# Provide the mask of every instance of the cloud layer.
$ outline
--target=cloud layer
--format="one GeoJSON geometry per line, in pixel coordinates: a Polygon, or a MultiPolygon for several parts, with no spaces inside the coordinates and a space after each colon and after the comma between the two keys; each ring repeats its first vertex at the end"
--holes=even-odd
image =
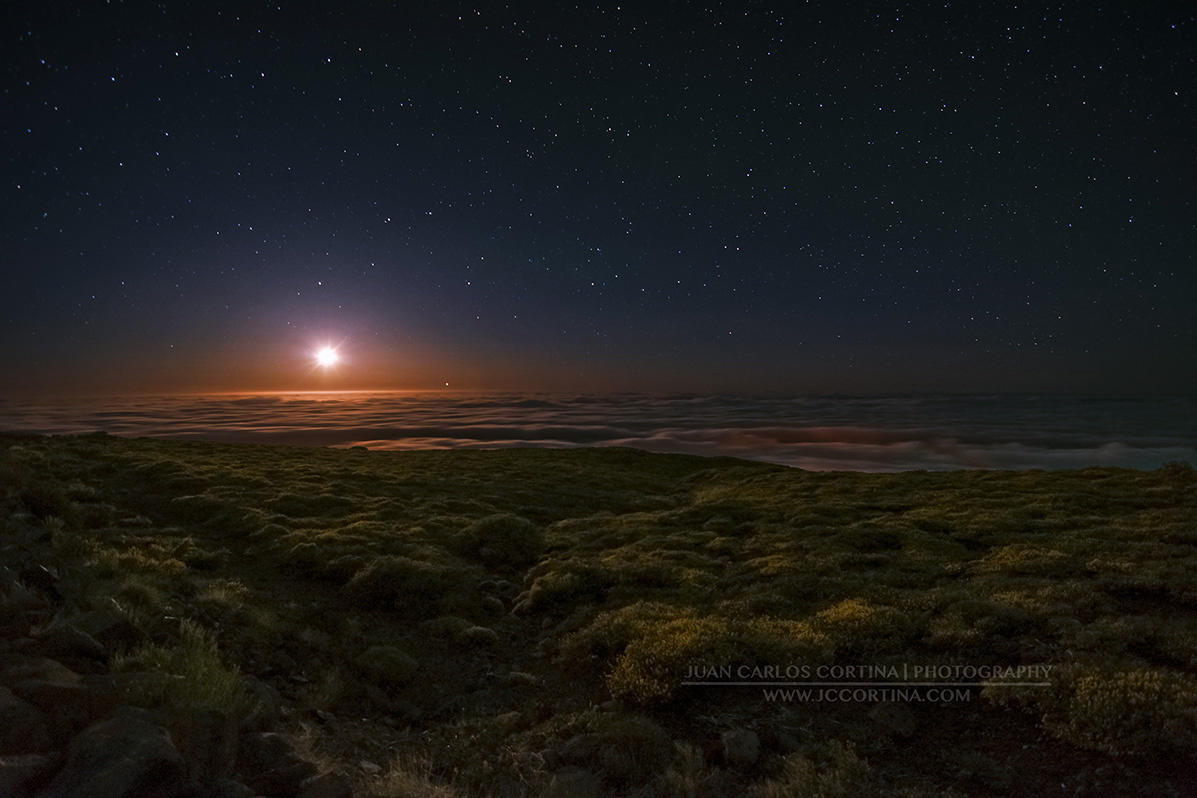
{"type": "Polygon", "coordinates": [[[1172,459],[1197,462],[1197,404],[1190,398],[1117,399],[1029,396],[761,397],[718,396],[455,394],[456,393],[373,393],[209,395],[110,398],[52,402],[0,400],[0,429],[71,434],[99,430],[119,435],[324,446],[364,445],[372,449],[627,446],[661,452],[735,456],[818,470],[896,471],[913,469],[1000,468],[1073,468],[1097,465],[1152,468],[1172,459]]]}

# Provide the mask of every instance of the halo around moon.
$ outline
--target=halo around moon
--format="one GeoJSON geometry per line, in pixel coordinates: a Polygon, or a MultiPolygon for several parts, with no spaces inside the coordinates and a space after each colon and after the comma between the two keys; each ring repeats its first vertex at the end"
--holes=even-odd
{"type": "Polygon", "coordinates": [[[314,354],[317,365],[326,368],[333,366],[339,361],[339,355],[334,347],[329,346],[325,346],[318,349],[314,354]]]}

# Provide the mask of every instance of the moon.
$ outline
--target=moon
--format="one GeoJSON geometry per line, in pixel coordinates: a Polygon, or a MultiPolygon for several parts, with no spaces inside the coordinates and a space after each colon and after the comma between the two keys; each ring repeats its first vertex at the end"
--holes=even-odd
{"type": "Polygon", "coordinates": [[[324,346],[316,351],[314,355],[317,365],[326,368],[333,366],[338,362],[339,356],[336,350],[330,346],[324,346]]]}

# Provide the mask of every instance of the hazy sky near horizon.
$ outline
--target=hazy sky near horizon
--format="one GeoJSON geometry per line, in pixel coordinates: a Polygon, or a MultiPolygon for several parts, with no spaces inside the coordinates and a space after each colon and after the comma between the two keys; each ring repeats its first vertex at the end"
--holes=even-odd
{"type": "Polygon", "coordinates": [[[1184,392],[1197,390],[1197,290],[1193,76],[1197,22],[1184,4],[848,4],[238,3],[82,4],[16,2],[5,7],[4,150],[0,367],[7,393],[167,390],[398,388],[851,392],[930,391],[1184,392]],[[313,349],[335,344],[343,360],[329,371],[313,367],[313,349]]]}

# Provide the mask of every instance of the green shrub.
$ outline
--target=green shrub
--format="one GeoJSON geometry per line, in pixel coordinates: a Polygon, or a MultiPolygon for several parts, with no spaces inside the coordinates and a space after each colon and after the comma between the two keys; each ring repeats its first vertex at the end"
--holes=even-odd
{"type": "Polygon", "coordinates": [[[859,795],[878,794],[867,763],[859,758],[851,746],[833,739],[821,756],[804,755],[799,753],[791,754],[785,758],[781,774],[776,778],[761,784],[756,794],[761,798],[854,798],[859,795]]]}
{"type": "Polygon", "coordinates": [[[1158,472],[1161,476],[1180,481],[1191,481],[1197,478],[1197,471],[1191,463],[1186,461],[1177,460],[1165,462],[1158,470],[1158,472]]]}
{"type": "Polygon", "coordinates": [[[630,643],[617,660],[606,682],[613,696],[637,704],[650,704],[670,698],[679,687],[687,668],[691,663],[700,662],[706,665],[724,665],[735,659],[736,651],[726,623],[723,619],[690,616],[672,619],[646,629],[642,636],[630,643]]]}
{"type": "Polygon", "coordinates": [[[638,602],[618,610],[600,614],[588,627],[566,638],[562,645],[562,655],[577,662],[592,654],[615,660],[606,680],[613,696],[642,706],[670,700],[680,686],[690,666],[715,667],[736,663],[755,664],[777,664],[798,659],[823,659],[828,647],[827,638],[807,622],[762,617],[742,619],[716,615],[702,616],[690,609],[649,602],[638,602]]]}
{"type": "Polygon", "coordinates": [[[603,596],[605,588],[610,586],[612,580],[604,578],[605,572],[598,568],[569,563],[558,566],[541,574],[534,579],[526,595],[516,606],[517,612],[533,612],[563,607],[571,607],[578,604],[597,600],[603,596]]]}
{"type": "Polygon", "coordinates": [[[1083,565],[1063,552],[1030,544],[1012,544],[993,549],[973,567],[976,572],[986,574],[1003,574],[1052,578],[1063,578],[1074,577],[1083,571],[1083,565]]]}
{"type": "Polygon", "coordinates": [[[593,725],[600,744],[594,764],[598,765],[607,779],[618,784],[639,784],[663,768],[669,762],[672,752],[672,743],[666,732],[654,722],[642,716],[603,715],[593,725]]]}
{"type": "Polygon", "coordinates": [[[437,602],[445,591],[453,584],[455,575],[453,570],[443,565],[401,556],[383,556],[375,559],[356,572],[343,589],[347,597],[358,607],[380,609],[402,609],[413,603],[426,604],[437,602]]]}
{"type": "Polygon", "coordinates": [[[493,647],[498,646],[500,642],[500,638],[497,632],[493,629],[487,627],[475,625],[472,625],[456,635],[456,639],[463,644],[486,647],[493,647]]]}
{"type": "Polygon", "coordinates": [[[848,598],[816,614],[815,627],[827,636],[840,656],[847,656],[878,653],[899,650],[905,646],[918,631],[916,619],[892,607],[876,604],[860,598],[848,598]]]}
{"type": "Polygon", "coordinates": [[[1190,752],[1197,748],[1197,680],[1189,675],[1160,670],[1136,669],[1103,674],[1099,673],[1081,676],[1073,684],[1060,712],[1050,714],[1044,721],[1054,732],[1078,745],[1112,754],[1148,754],[1166,751],[1190,752]]]}
{"type": "Polygon", "coordinates": [[[495,514],[480,519],[470,524],[459,534],[458,547],[463,555],[475,558],[492,567],[526,568],[538,558],[545,545],[544,530],[527,519],[511,514],[495,514]]]}
{"type": "Polygon", "coordinates": [[[59,484],[44,481],[40,481],[24,486],[20,492],[20,500],[27,510],[37,518],[43,520],[50,517],[56,517],[67,521],[73,517],[73,504],[59,484]]]}

